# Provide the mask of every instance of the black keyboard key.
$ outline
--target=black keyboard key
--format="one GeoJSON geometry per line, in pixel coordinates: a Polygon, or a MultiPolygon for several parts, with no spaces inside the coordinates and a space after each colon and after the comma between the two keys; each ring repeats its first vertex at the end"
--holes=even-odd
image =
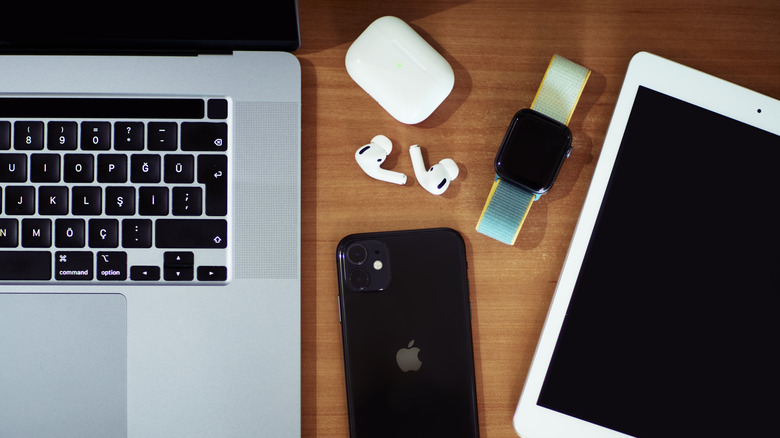
{"type": "Polygon", "coordinates": [[[217,151],[221,152],[226,151],[228,146],[227,131],[227,123],[221,122],[214,123],[212,122],[183,122],[181,126],[181,149],[187,151],[217,151]]]}
{"type": "Polygon", "coordinates": [[[28,121],[22,122],[18,121],[14,123],[14,148],[18,150],[42,150],[43,148],[44,122],[28,121]]]}
{"type": "Polygon", "coordinates": [[[191,252],[164,252],[163,277],[165,281],[191,281],[194,277],[194,254],[191,252]]]}
{"type": "Polygon", "coordinates": [[[164,181],[167,183],[175,183],[180,184],[184,183],[188,184],[194,182],[195,167],[193,155],[166,155],[164,162],[164,181]]]}
{"type": "Polygon", "coordinates": [[[105,213],[108,215],[122,215],[129,216],[135,214],[135,188],[131,186],[111,186],[106,188],[105,193],[106,200],[105,203],[105,213]]]}
{"type": "Polygon", "coordinates": [[[68,214],[69,208],[69,192],[67,186],[40,186],[38,194],[39,199],[38,204],[38,210],[40,215],[64,215],[68,214]]]}
{"type": "Polygon", "coordinates": [[[147,148],[151,151],[170,151],[177,150],[178,146],[178,127],[176,122],[150,122],[148,125],[148,141],[147,148]]]}
{"type": "Polygon", "coordinates": [[[88,224],[89,228],[88,235],[88,244],[90,248],[117,248],[119,244],[119,222],[115,219],[90,219],[88,224]]]}
{"type": "Polygon", "coordinates": [[[158,219],[155,224],[155,243],[158,248],[227,248],[227,221],[216,219],[158,219]]]}
{"type": "Polygon", "coordinates": [[[172,190],[172,214],[178,216],[200,216],[202,213],[202,189],[199,187],[191,186],[189,187],[174,187],[172,190]]]}
{"type": "Polygon", "coordinates": [[[0,247],[9,248],[15,248],[18,244],[18,221],[15,219],[0,219],[0,247]]]}
{"type": "Polygon", "coordinates": [[[91,186],[77,186],[72,188],[72,201],[71,210],[74,215],[100,215],[102,211],[102,191],[101,187],[91,186]]]}
{"type": "Polygon", "coordinates": [[[81,127],[81,150],[109,150],[111,146],[111,124],[108,122],[82,122],[81,127]]]}
{"type": "Polygon", "coordinates": [[[96,275],[98,280],[105,281],[124,281],[127,277],[127,254],[123,252],[114,251],[116,252],[98,252],[96,258],[96,275]]]}
{"type": "Polygon", "coordinates": [[[94,156],[91,154],[65,154],[63,161],[64,165],[63,174],[65,182],[84,183],[94,182],[94,156]]]}
{"type": "Polygon", "coordinates": [[[140,215],[147,216],[163,216],[168,215],[169,209],[168,196],[169,192],[167,187],[139,187],[139,201],[138,210],[140,215]]]}
{"type": "Polygon", "coordinates": [[[47,148],[50,150],[76,150],[78,146],[78,126],[76,122],[53,122],[55,121],[47,123],[47,128],[48,132],[47,137],[47,148]]]}
{"type": "Polygon", "coordinates": [[[148,219],[124,219],[122,222],[122,246],[126,248],[150,248],[152,245],[152,221],[148,219]]]}
{"type": "Polygon", "coordinates": [[[156,281],[160,280],[160,266],[132,266],[130,269],[130,276],[131,280],[136,281],[156,281]]]}
{"type": "Polygon", "coordinates": [[[47,248],[51,247],[52,239],[51,220],[47,219],[34,219],[30,218],[22,220],[22,234],[21,238],[22,246],[28,248],[47,248]]]}
{"type": "Polygon", "coordinates": [[[128,175],[127,166],[127,156],[123,154],[100,154],[97,158],[97,181],[103,183],[123,183],[127,182],[128,175]]]}
{"type": "Polygon", "coordinates": [[[160,155],[139,154],[131,156],[131,182],[136,183],[141,183],[145,184],[150,183],[159,183],[161,180],[161,159],[160,155]]]}
{"type": "Polygon", "coordinates": [[[163,266],[166,267],[194,267],[194,253],[189,251],[169,251],[164,253],[163,258],[164,263],[163,266]]]}
{"type": "Polygon", "coordinates": [[[17,215],[33,215],[35,212],[35,188],[31,186],[8,186],[5,190],[5,214],[10,216],[17,215]]]}
{"type": "Polygon", "coordinates": [[[27,158],[25,154],[15,154],[0,154],[0,182],[26,182],[27,178],[27,158]]]}
{"type": "Polygon", "coordinates": [[[33,182],[37,182],[52,183],[60,181],[60,155],[56,154],[32,154],[30,157],[30,180],[33,182]]]}
{"type": "Polygon", "coordinates": [[[227,281],[227,268],[224,266],[199,266],[197,270],[197,279],[200,281],[227,281]]]}
{"type": "Polygon", "coordinates": [[[0,251],[0,280],[50,280],[52,275],[52,267],[51,252],[47,251],[0,251]]]}
{"type": "Polygon", "coordinates": [[[73,281],[87,281],[92,280],[94,276],[93,271],[93,253],[84,251],[59,251],[54,254],[55,262],[55,272],[54,276],[56,280],[73,281]]]}
{"type": "Polygon", "coordinates": [[[55,219],[55,246],[61,248],[82,248],[85,246],[86,238],[86,225],[84,219],[55,219]]]}
{"type": "Polygon", "coordinates": [[[0,121],[0,150],[9,150],[11,146],[11,126],[10,122],[6,121],[0,121]]]}
{"type": "Polygon", "coordinates": [[[228,200],[227,189],[228,174],[227,157],[223,155],[200,155],[198,158],[198,182],[205,185],[206,205],[206,215],[211,216],[223,216],[227,214],[227,204],[228,200]]]}
{"type": "Polygon", "coordinates": [[[228,115],[228,103],[226,99],[209,99],[207,103],[208,105],[207,112],[208,118],[213,119],[226,119],[228,115]]]}
{"type": "Polygon", "coordinates": [[[141,122],[116,122],[114,126],[114,150],[143,150],[144,146],[144,124],[141,122]]]}

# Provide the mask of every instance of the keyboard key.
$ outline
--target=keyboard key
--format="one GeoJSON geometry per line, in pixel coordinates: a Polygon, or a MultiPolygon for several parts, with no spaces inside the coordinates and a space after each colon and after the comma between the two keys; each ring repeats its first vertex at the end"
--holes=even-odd
{"type": "Polygon", "coordinates": [[[172,190],[172,213],[177,216],[200,216],[202,213],[202,189],[199,187],[192,186],[190,187],[174,187],[172,190]]]}
{"type": "Polygon", "coordinates": [[[131,280],[136,281],[156,281],[160,280],[160,266],[132,266],[130,269],[130,276],[131,280]]]}
{"type": "Polygon", "coordinates": [[[81,127],[81,150],[109,150],[111,146],[111,124],[108,122],[82,122],[81,127]]]}
{"type": "Polygon", "coordinates": [[[51,252],[47,251],[0,251],[0,280],[50,280],[52,275],[52,269],[51,252]]]}
{"type": "Polygon", "coordinates": [[[168,197],[168,187],[139,187],[139,205],[138,209],[140,214],[144,216],[163,216],[168,215],[169,210],[168,197]]]}
{"type": "Polygon", "coordinates": [[[228,103],[226,99],[209,99],[207,103],[208,105],[207,112],[208,118],[213,119],[226,119],[228,115],[228,103]]]}
{"type": "Polygon", "coordinates": [[[163,267],[194,267],[194,253],[189,251],[168,251],[163,254],[163,261],[164,259],[163,267]]]}
{"type": "Polygon", "coordinates": [[[86,225],[84,219],[55,219],[55,246],[59,248],[82,248],[85,246],[86,238],[86,225]]]}
{"type": "Polygon", "coordinates": [[[227,248],[227,221],[218,219],[157,219],[155,225],[155,243],[158,248],[227,248]]]}
{"type": "Polygon", "coordinates": [[[10,122],[6,121],[0,121],[0,150],[9,150],[11,146],[11,126],[10,122]]]}
{"type": "Polygon", "coordinates": [[[152,245],[152,221],[148,219],[124,219],[122,222],[122,246],[126,248],[150,248],[152,245]]]}
{"type": "Polygon", "coordinates": [[[22,220],[22,239],[21,237],[22,246],[28,248],[47,248],[51,247],[52,241],[51,220],[47,219],[34,219],[30,218],[22,220]]]}
{"type": "Polygon", "coordinates": [[[217,123],[203,122],[183,122],[181,126],[181,149],[185,151],[226,151],[228,146],[227,131],[227,123],[221,122],[217,123]]]}
{"type": "Polygon", "coordinates": [[[114,126],[114,150],[143,150],[144,146],[144,124],[141,122],[116,122],[114,126]]]}
{"type": "Polygon", "coordinates": [[[56,154],[32,154],[30,157],[30,180],[33,182],[37,182],[52,183],[60,181],[60,155],[56,154]]]}
{"type": "Polygon", "coordinates": [[[123,154],[99,154],[97,160],[97,181],[103,183],[123,183],[127,182],[127,156],[123,154]]]}
{"type": "Polygon", "coordinates": [[[176,122],[150,122],[148,125],[148,141],[147,148],[151,151],[172,151],[178,149],[178,127],[176,122]]]}
{"type": "Polygon", "coordinates": [[[149,183],[159,183],[161,180],[161,159],[160,155],[139,154],[131,156],[131,182],[136,183],[148,184],[149,183]]]}
{"type": "Polygon", "coordinates": [[[63,173],[65,182],[84,183],[94,182],[94,156],[91,154],[65,154],[63,159],[64,165],[63,173]]]}
{"type": "Polygon", "coordinates": [[[197,280],[202,281],[227,281],[227,268],[224,266],[199,266],[197,270],[197,280]]]}
{"type": "Polygon", "coordinates": [[[0,247],[9,248],[15,248],[18,244],[18,221],[15,219],[0,219],[0,247]]]}
{"type": "Polygon", "coordinates": [[[192,183],[194,180],[194,159],[193,155],[167,155],[164,160],[164,181],[167,183],[176,183],[180,184],[187,183],[192,183]]]}
{"type": "Polygon", "coordinates": [[[164,252],[163,277],[165,281],[191,281],[194,277],[194,254],[191,252],[164,252]]]}
{"type": "Polygon", "coordinates": [[[87,281],[93,279],[93,253],[86,251],[59,251],[54,254],[55,262],[55,274],[54,276],[56,280],[75,281],[87,281]]]}
{"type": "Polygon", "coordinates": [[[69,200],[69,194],[67,186],[41,186],[39,189],[39,193],[38,210],[40,215],[64,215],[68,214],[69,208],[68,202],[69,200]]]}
{"type": "Polygon", "coordinates": [[[103,281],[124,281],[127,277],[127,254],[124,252],[98,252],[96,258],[97,262],[96,269],[97,279],[103,281]]]}
{"type": "Polygon", "coordinates": [[[198,182],[205,185],[205,205],[206,215],[211,216],[223,216],[227,214],[227,184],[228,178],[227,157],[223,155],[200,155],[198,158],[198,182]]]}
{"type": "Polygon", "coordinates": [[[47,125],[48,130],[47,139],[47,148],[50,150],[76,150],[78,145],[78,126],[76,122],[49,122],[47,125]]]}
{"type": "Polygon", "coordinates": [[[0,154],[0,182],[26,182],[27,178],[27,158],[25,154],[0,154]]]}
{"type": "Polygon", "coordinates": [[[117,248],[119,245],[119,222],[115,219],[90,219],[88,223],[89,229],[88,242],[89,248],[117,248]]]}
{"type": "Polygon", "coordinates": [[[44,126],[43,122],[32,121],[30,122],[25,121],[23,122],[18,121],[14,123],[14,148],[18,150],[43,150],[43,138],[44,126]]]}
{"type": "Polygon", "coordinates": [[[8,186],[5,190],[5,214],[10,216],[17,215],[33,215],[35,212],[35,188],[31,186],[8,186]]]}
{"type": "Polygon", "coordinates": [[[106,199],[105,206],[105,213],[108,215],[122,215],[129,216],[135,214],[135,188],[131,186],[111,186],[106,188],[105,195],[106,199]]]}
{"type": "Polygon", "coordinates": [[[102,191],[101,187],[91,186],[77,186],[72,188],[72,213],[75,215],[100,215],[102,210],[102,191]]]}

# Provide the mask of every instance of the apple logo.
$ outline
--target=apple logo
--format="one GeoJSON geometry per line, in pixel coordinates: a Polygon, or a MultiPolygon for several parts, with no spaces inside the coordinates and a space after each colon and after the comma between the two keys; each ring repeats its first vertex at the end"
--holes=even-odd
{"type": "Polygon", "coordinates": [[[421,348],[413,347],[415,341],[413,340],[408,344],[408,348],[402,348],[397,351],[396,356],[396,360],[399,367],[403,372],[416,371],[420,369],[422,363],[418,356],[421,348]]]}

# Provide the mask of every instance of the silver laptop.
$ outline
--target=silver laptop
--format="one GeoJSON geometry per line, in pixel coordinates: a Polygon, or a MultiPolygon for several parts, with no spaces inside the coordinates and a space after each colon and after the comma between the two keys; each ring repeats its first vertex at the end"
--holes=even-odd
{"type": "Polygon", "coordinates": [[[14,25],[0,30],[0,397],[0,437],[195,437],[300,436],[300,65],[292,53],[299,40],[296,2],[290,1],[250,14],[222,3],[222,11],[188,10],[182,19],[169,10],[134,4],[117,13],[43,10],[18,17],[14,25]],[[51,39],[31,34],[42,28],[51,39]],[[23,17],[36,16],[34,26],[23,17]]]}

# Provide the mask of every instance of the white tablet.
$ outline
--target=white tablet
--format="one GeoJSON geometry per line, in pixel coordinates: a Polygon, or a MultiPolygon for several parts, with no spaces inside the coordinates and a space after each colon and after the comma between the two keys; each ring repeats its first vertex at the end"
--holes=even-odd
{"type": "Polygon", "coordinates": [[[777,433],[776,409],[780,366],[778,351],[780,336],[780,195],[780,101],[647,53],[639,53],[632,58],[514,418],[515,431],[524,438],[573,437],[763,436],[777,433]]]}

